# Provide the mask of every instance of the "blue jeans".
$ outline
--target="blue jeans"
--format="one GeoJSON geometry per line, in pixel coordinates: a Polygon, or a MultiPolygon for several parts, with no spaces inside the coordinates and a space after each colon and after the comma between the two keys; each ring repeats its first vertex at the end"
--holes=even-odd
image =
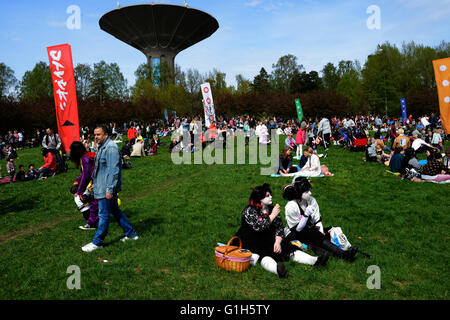
{"type": "Polygon", "coordinates": [[[110,214],[112,214],[123,230],[125,235],[130,238],[138,236],[129,221],[125,215],[120,209],[117,202],[117,195],[115,194],[111,200],[106,199],[106,198],[98,200],[99,216],[98,228],[93,240],[92,243],[98,246],[102,245],[106,236],[108,232],[109,225],[110,219],[110,214]]]}
{"type": "Polygon", "coordinates": [[[41,168],[43,169],[39,169],[39,178],[46,177],[48,177],[52,176],[54,172],[49,168],[41,168]]]}

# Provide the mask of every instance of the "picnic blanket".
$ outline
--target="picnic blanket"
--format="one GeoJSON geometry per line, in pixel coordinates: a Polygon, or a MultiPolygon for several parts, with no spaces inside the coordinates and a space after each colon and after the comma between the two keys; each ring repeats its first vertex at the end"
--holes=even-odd
{"type": "Polygon", "coordinates": [[[385,170],[386,172],[392,174],[396,176],[399,176],[401,174],[399,172],[395,172],[395,173],[389,170],[385,170]]]}
{"type": "Polygon", "coordinates": [[[440,181],[439,182],[431,180],[423,180],[426,182],[430,182],[438,184],[449,184],[450,182],[450,180],[440,181]]]}
{"type": "MultiPolygon", "coordinates": [[[[0,184],[10,183],[10,177],[8,176],[9,177],[5,177],[1,179],[0,180],[0,184]]],[[[13,180],[14,182],[15,180],[15,176],[13,180]]]]}
{"type": "MultiPolygon", "coordinates": [[[[301,156],[294,156],[293,159],[298,160],[300,160],[301,156]]],[[[318,154],[319,158],[323,158],[324,156],[324,154],[318,154]]]]}
{"type": "MultiPolygon", "coordinates": [[[[278,177],[282,177],[282,175],[278,174],[273,174],[270,176],[275,178],[278,177]]],[[[307,177],[310,178],[321,178],[326,176],[323,174],[318,175],[320,176],[312,177],[307,177]]]]}
{"type": "Polygon", "coordinates": [[[418,160],[419,164],[423,166],[427,164],[427,160],[419,160],[419,162],[418,160]]]}

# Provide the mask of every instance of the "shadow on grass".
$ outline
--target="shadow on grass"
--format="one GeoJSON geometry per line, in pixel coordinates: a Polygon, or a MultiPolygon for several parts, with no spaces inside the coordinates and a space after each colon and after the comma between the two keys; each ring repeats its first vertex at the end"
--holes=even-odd
{"type": "Polygon", "coordinates": [[[13,197],[3,200],[0,201],[0,216],[3,215],[13,212],[19,212],[36,208],[37,204],[39,203],[40,197],[38,196],[32,196],[34,197],[30,197],[25,200],[20,198],[21,197],[13,197]]]}
{"type": "MultiPolygon", "coordinates": [[[[156,217],[157,218],[154,217],[143,220],[142,220],[136,223],[132,223],[133,227],[140,238],[141,238],[150,233],[152,228],[155,226],[163,223],[163,219],[156,217]]],[[[114,244],[120,242],[120,239],[122,239],[123,235],[119,236],[121,237],[117,237],[109,242],[105,242],[104,245],[106,247],[114,244]]],[[[118,223],[114,220],[109,222],[112,223],[118,223]]],[[[127,217],[129,217],[127,213],[127,217]]]]}

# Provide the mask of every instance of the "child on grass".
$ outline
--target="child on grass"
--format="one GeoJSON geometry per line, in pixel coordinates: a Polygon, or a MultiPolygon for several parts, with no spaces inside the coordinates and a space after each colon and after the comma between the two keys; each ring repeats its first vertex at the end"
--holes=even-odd
{"type": "Polygon", "coordinates": [[[34,164],[30,164],[28,167],[28,170],[26,175],[29,179],[30,180],[38,179],[39,175],[38,171],[35,169],[35,165],[34,164]]]}
{"type": "Polygon", "coordinates": [[[13,183],[14,181],[14,176],[16,172],[16,167],[14,161],[15,158],[13,157],[9,157],[8,155],[7,162],[7,166],[6,164],[7,171],[10,177],[10,183],[13,183]]]}
{"type": "MultiPolygon", "coordinates": [[[[86,224],[78,227],[83,230],[95,230],[97,227],[99,218],[98,213],[98,201],[93,198],[91,190],[92,182],[92,177],[95,166],[95,153],[89,152],[81,142],[75,141],[70,145],[70,157],[76,168],[81,168],[81,173],[74,182],[70,190],[76,197],[75,202],[79,199],[83,204],[89,204],[89,211],[82,211],[83,215],[86,220],[86,224]]],[[[79,207],[80,211],[83,209],[79,207]]]]}
{"type": "Polygon", "coordinates": [[[27,181],[26,178],[25,168],[24,165],[20,164],[19,166],[19,170],[16,174],[16,178],[15,181],[20,181],[22,182],[27,181]]]}

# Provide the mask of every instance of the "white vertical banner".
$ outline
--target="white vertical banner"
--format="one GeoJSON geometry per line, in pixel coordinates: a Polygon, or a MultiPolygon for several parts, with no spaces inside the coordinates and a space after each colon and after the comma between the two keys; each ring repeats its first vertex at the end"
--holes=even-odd
{"type": "Polygon", "coordinates": [[[205,125],[208,129],[212,122],[215,122],[215,112],[212,94],[210,84],[208,83],[203,83],[205,84],[201,84],[201,89],[203,97],[203,102],[205,113],[205,125]]]}

